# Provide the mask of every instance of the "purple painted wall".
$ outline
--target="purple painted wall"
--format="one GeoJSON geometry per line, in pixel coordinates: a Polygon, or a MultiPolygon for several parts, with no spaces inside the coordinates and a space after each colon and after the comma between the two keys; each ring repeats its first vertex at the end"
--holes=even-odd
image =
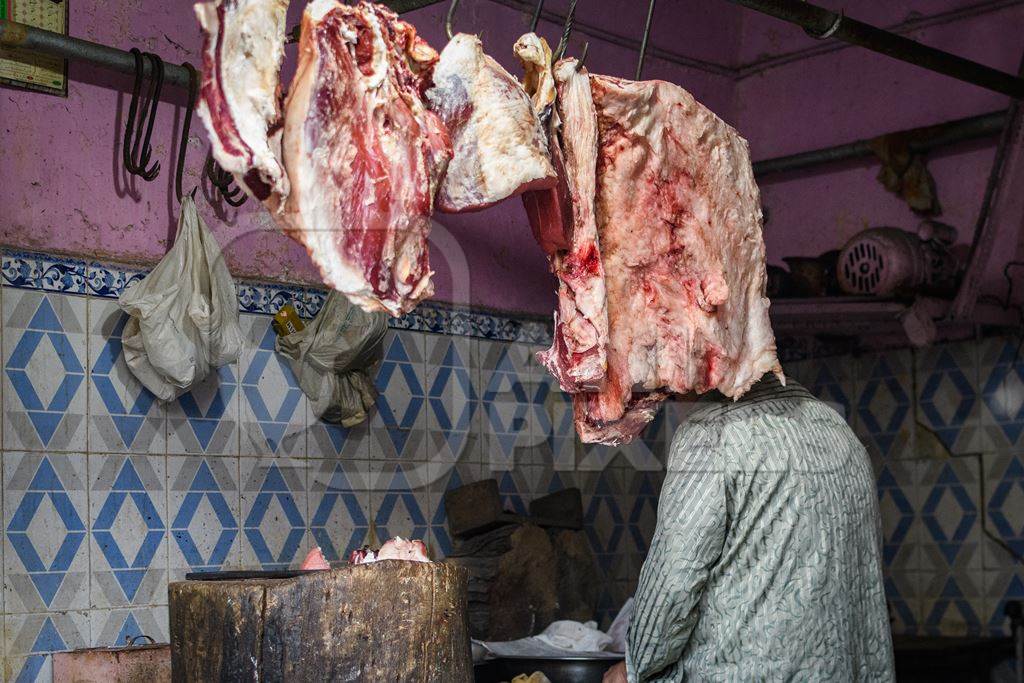
{"type": "MultiPolygon", "coordinates": [[[[154,156],[161,161],[162,172],[154,183],[128,182],[120,166],[119,143],[131,80],[84,64],[71,63],[68,99],[9,89],[0,90],[0,111],[6,146],[0,158],[0,176],[3,180],[0,241],[8,245],[153,264],[164,254],[174,234],[177,210],[173,192],[173,154],[177,147],[183,100],[161,106],[154,135],[154,156]]],[[[439,300],[542,314],[551,313],[555,289],[543,255],[534,244],[518,199],[483,213],[463,216],[438,215],[432,252],[439,300]]],[[[143,0],[132,2],[72,1],[70,23],[72,35],[126,49],[134,45],[160,54],[166,61],[198,63],[199,31],[188,4],[143,0]]],[[[301,247],[279,234],[252,200],[239,210],[218,211],[201,199],[199,207],[221,244],[235,276],[318,284],[319,278],[301,247]]],[[[488,0],[464,1],[455,28],[482,34],[488,50],[515,73],[519,73],[510,46],[528,26],[527,14],[488,0]]],[[[681,82],[716,110],[728,111],[732,96],[730,78],[684,69],[654,58],[648,60],[647,75],[681,82]]],[[[624,36],[640,36],[645,9],[639,4],[625,11],[617,2],[600,5],[590,13],[581,2],[580,18],[624,36]]],[[[589,62],[595,70],[624,76],[634,72],[636,55],[628,49],[577,34],[569,51],[576,54],[583,40],[591,40],[589,62]]],[[[703,59],[725,59],[734,47],[733,12],[718,16],[689,48],[703,59]]],[[[445,3],[406,16],[437,49],[443,47],[445,3]]],[[[201,124],[195,120],[189,146],[185,188],[197,183],[208,145],[201,124]]],[[[672,23],[661,19],[654,29],[655,42],[672,37],[672,23]]],[[[555,43],[562,27],[542,22],[540,31],[555,43]]],[[[304,3],[294,2],[291,13],[296,24],[304,3]]],[[[692,7],[679,17],[690,25],[695,19],[692,7]]],[[[564,3],[550,2],[549,9],[564,12],[564,3]]],[[[677,11],[666,5],[667,16],[677,11]]]]}
{"type": "MultiPolygon", "coordinates": [[[[856,48],[829,49],[834,44],[814,42],[793,26],[717,0],[659,4],[652,32],[652,44],[701,63],[692,68],[650,57],[644,75],[678,82],[747,137],[756,160],[1003,108],[1004,97],[856,48]]],[[[3,182],[0,241],[10,245],[153,263],[164,253],[174,231],[173,164],[182,107],[163,104],[156,131],[156,154],[164,168],[156,182],[128,184],[120,167],[118,147],[129,79],[80,64],[71,64],[68,99],[6,89],[0,92],[0,113],[7,142],[0,163],[3,182]]],[[[551,311],[554,287],[543,256],[533,242],[518,199],[485,212],[461,216],[438,215],[432,249],[438,300],[543,314],[551,311]]],[[[876,163],[864,161],[769,177],[762,184],[764,202],[772,214],[765,234],[772,262],[786,255],[814,255],[839,245],[863,227],[887,224],[913,228],[918,219],[875,181],[876,163]]],[[[968,0],[912,0],[895,4],[855,0],[843,5],[849,15],[886,27],[917,20],[911,37],[1006,70],[1014,70],[1020,55],[1024,8],[1020,3],[968,0]]],[[[71,33],[124,48],[137,44],[171,61],[196,60],[200,37],[192,14],[183,4],[141,0],[132,3],[77,0],[72,3],[71,33]]],[[[235,276],[313,283],[320,281],[302,249],[275,231],[265,213],[250,202],[240,210],[217,211],[201,200],[201,210],[222,244],[235,276]]],[[[963,241],[968,241],[993,153],[991,140],[934,153],[930,166],[938,182],[944,220],[960,228],[963,241]]],[[[456,19],[456,29],[480,33],[488,50],[516,74],[510,46],[527,27],[527,13],[508,7],[514,0],[466,0],[456,19]]],[[[635,40],[642,32],[646,3],[580,2],[578,19],[589,27],[635,40]]],[[[636,65],[636,50],[599,39],[584,26],[575,33],[568,53],[578,54],[584,40],[590,40],[589,66],[593,71],[631,77],[636,65]]],[[[442,47],[446,3],[406,15],[435,47],[442,47]]],[[[186,186],[196,183],[208,144],[198,121],[189,146],[186,186]]],[[[541,31],[554,44],[562,28],[542,21],[541,31]]],[[[547,9],[564,13],[567,0],[549,0],[547,9]]],[[[1016,246],[1009,235],[1002,249],[1008,253],[1016,246]]],[[[303,3],[295,2],[292,11],[296,23],[303,3]]]]}
{"type": "MultiPolygon", "coordinates": [[[[738,79],[734,93],[736,124],[750,143],[754,159],[774,157],[1001,109],[1008,105],[1008,98],[859,48],[847,47],[816,55],[810,54],[738,79]]],[[[889,225],[913,229],[919,220],[905,204],[877,183],[878,164],[869,159],[768,177],[760,182],[763,202],[771,213],[765,236],[771,262],[788,255],[814,255],[840,246],[856,232],[870,226],[889,225]]],[[[893,4],[856,0],[843,3],[824,0],[818,3],[878,26],[891,27],[909,20],[923,26],[906,34],[916,40],[1013,73],[1024,49],[1024,5],[1001,2],[979,3],[975,0],[912,0],[893,4]]],[[[994,139],[934,151],[929,166],[936,180],[943,211],[942,220],[959,228],[961,241],[969,244],[994,152],[994,139]]],[[[738,64],[750,71],[752,65],[784,55],[827,45],[808,38],[799,29],[754,12],[744,14],[738,64]]],[[[1006,229],[996,254],[1009,254],[1015,251],[1017,235],[1006,229]]],[[[992,269],[992,291],[1002,294],[1001,265],[992,269]]]]}

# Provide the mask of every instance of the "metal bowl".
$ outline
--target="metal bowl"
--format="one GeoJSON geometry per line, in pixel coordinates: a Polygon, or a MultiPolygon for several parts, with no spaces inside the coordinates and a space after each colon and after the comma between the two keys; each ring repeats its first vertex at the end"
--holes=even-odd
{"type": "Polygon", "coordinates": [[[475,683],[498,683],[504,681],[510,681],[516,676],[522,674],[528,675],[540,670],[552,683],[601,683],[604,673],[610,668],[622,660],[618,658],[601,658],[579,657],[552,658],[512,657],[502,657],[475,666],[475,683]]]}

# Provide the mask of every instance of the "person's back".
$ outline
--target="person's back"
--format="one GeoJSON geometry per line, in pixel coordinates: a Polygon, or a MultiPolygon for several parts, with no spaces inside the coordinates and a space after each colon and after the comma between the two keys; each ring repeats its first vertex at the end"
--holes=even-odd
{"type": "Polygon", "coordinates": [[[879,519],[873,473],[864,449],[839,415],[796,384],[783,388],[774,377],[764,378],[740,402],[699,406],[673,439],[666,478],[660,498],[657,530],[641,574],[630,630],[627,663],[630,681],[733,680],[875,681],[893,679],[892,649],[879,552],[879,519]]]}

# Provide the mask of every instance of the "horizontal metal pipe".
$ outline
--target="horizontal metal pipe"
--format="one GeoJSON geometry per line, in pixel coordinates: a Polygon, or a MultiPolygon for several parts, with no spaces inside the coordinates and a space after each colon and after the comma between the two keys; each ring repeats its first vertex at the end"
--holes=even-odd
{"type": "Polygon", "coordinates": [[[923,44],[801,0],[728,0],[734,3],[800,26],[814,37],[832,38],[852,44],[967,82],[1016,98],[1024,98],[1024,80],[1016,76],[923,44]]]}
{"type": "MultiPolygon", "coordinates": [[[[911,130],[904,133],[912,138],[916,135],[922,139],[911,143],[911,150],[923,152],[953,144],[995,135],[1002,129],[1006,116],[1005,110],[954,120],[946,123],[911,130]]],[[[760,178],[773,173],[791,171],[873,155],[870,140],[860,140],[844,144],[755,162],[753,168],[755,175],[760,178]]]]}
{"type": "MultiPolygon", "coordinates": [[[[915,15],[900,22],[883,27],[888,32],[904,35],[956,22],[973,19],[1004,10],[1024,5],[1024,0],[980,0],[973,4],[954,8],[922,16],[915,15]]],[[[791,51],[762,57],[736,67],[736,78],[745,78],[762,73],[767,70],[790,64],[809,58],[814,58],[856,46],[846,42],[822,40],[816,44],[795,49],[791,51]]]]}
{"type": "MultiPolygon", "coordinates": [[[[131,75],[135,73],[135,61],[131,52],[0,18],[0,46],[28,51],[78,61],[85,61],[115,71],[131,75]]],[[[189,84],[189,71],[183,66],[172,63],[164,63],[164,83],[186,88],[189,84]]],[[[439,3],[444,0],[387,0],[383,2],[397,12],[402,13],[439,3]]],[[[148,60],[143,60],[143,74],[148,78],[151,74],[151,66],[148,60]]]]}
{"type": "MultiPolygon", "coordinates": [[[[78,61],[86,61],[120,73],[135,74],[135,61],[133,55],[129,52],[96,43],[7,20],[0,19],[0,47],[13,48],[78,61]]],[[[176,64],[166,63],[164,67],[164,83],[187,88],[189,83],[189,76],[186,68],[176,64]]],[[[143,72],[146,77],[151,76],[151,65],[148,60],[143,60],[143,72]]]]}

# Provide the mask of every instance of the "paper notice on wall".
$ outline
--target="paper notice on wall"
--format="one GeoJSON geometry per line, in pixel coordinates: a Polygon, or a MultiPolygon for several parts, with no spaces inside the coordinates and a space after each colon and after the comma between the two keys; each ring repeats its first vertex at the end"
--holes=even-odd
{"type": "MultiPolygon", "coordinates": [[[[0,49],[0,83],[67,96],[66,60],[13,49],[0,49]]],[[[69,0],[0,0],[0,18],[6,19],[66,35],[69,0]]]]}

